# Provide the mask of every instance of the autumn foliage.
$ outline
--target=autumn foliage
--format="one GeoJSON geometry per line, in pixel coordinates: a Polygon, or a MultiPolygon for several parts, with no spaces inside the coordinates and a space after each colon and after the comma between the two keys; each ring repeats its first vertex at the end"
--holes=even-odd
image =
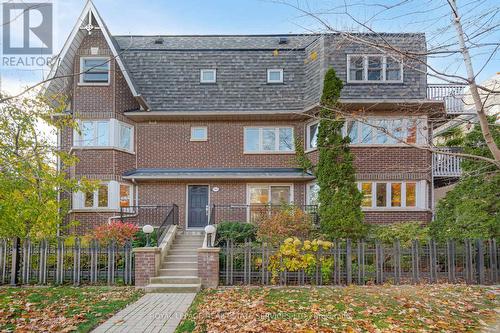
{"type": "Polygon", "coordinates": [[[271,212],[263,211],[261,218],[257,219],[257,235],[260,240],[274,244],[280,243],[285,239],[289,237],[307,238],[312,229],[312,221],[310,216],[300,208],[291,206],[289,207],[285,206],[277,211],[271,212]]]}
{"type": "Polygon", "coordinates": [[[97,239],[102,244],[108,244],[114,240],[118,245],[123,245],[128,241],[133,239],[136,234],[139,230],[139,228],[137,225],[130,223],[124,223],[115,221],[108,224],[98,226],[94,229],[92,233],[93,237],[97,239]]]}

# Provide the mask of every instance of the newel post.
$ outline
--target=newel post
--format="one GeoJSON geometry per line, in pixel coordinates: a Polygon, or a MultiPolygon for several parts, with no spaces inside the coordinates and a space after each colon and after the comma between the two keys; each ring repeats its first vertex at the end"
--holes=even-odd
{"type": "Polygon", "coordinates": [[[157,276],[161,263],[161,249],[158,247],[144,247],[140,248],[134,248],[133,252],[135,256],[135,287],[144,287],[150,282],[150,278],[157,276]]]}
{"type": "Polygon", "coordinates": [[[198,249],[198,277],[200,278],[202,287],[205,288],[214,288],[218,287],[219,279],[219,258],[220,248],[208,248],[204,247],[198,249]]]}

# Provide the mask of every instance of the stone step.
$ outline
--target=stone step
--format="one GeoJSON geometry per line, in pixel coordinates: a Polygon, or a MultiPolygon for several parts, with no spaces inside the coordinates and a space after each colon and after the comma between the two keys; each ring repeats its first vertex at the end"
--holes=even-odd
{"type": "Polygon", "coordinates": [[[199,246],[199,247],[203,244],[203,240],[173,240],[175,241],[171,244],[174,245],[182,245],[199,246]]]}
{"type": "Polygon", "coordinates": [[[196,276],[161,276],[159,277],[154,277],[150,278],[150,284],[199,284],[201,279],[196,276]]]}
{"type": "Polygon", "coordinates": [[[198,292],[201,288],[201,284],[197,283],[198,284],[150,284],[145,287],[145,291],[148,293],[179,293],[198,292]]]}
{"type": "Polygon", "coordinates": [[[188,262],[170,262],[166,261],[168,262],[163,262],[161,268],[169,268],[176,269],[189,268],[193,268],[193,269],[198,267],[198,263],[196,261],[188,262]]]}
{"type": "Polygon", "coordinates": [[[163,269],[163,268],[159,270],[159,276],[198,276],[198,269],[196,268],[171,268],[163,269]]]}
{"type": "Polygon", "coordinates": [[[173,255],[167,254],[166,258],[165,259],[166,262],[193,262],[197,261],[198,256],[196,255],[173,255]]]}

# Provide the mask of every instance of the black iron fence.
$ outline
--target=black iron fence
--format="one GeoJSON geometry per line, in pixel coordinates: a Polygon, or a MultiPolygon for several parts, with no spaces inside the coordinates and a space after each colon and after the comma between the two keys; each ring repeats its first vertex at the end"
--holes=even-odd
{"type": "Polygon", "coordinates": [[[318,225],[319,223],[318,207],[315,205],[291,205],[287,206],[279,205],[269,205],[253,204],[249,205],[245,204],[230,204],[228,205],[212,205],[210,212],[210,224],[217,224],[224,221],[237,222],[249,222],[254,223],[270,217],[285,208],[292,208],[294,207],[302,210],[310,216],[313,224],[318,225]]]}
{"type": "Polygon", "coordinates": [[[132,245],[128,243],[121,245],[114,243],[104,245],[94,240],[84,242],[78,238],[74,239],[46,239],[39,241],[14,239],[0,239],[0,285],[35,284],[71,284],[75,285],[86,284],[104,284],[113,285],[117,284],[134,285],[134,259],[132,251],[132,245]]]}
{"type": "Polygon", "coordinates": [[[375,241],[357,241],[344,240],[333,242],[331,247],[318,246],[316,250],[300,251],[294,255],[281,251],[276,247],[256,243],[234,244],[228,241],[220,252],[220,284],[225,285],[240,285],[244,284],[265,285],[273,284],[282,285],[337,285],[381,283],[403,284],[428,283],[442,283],[499,284],[499,248],[495,240],[474,240],[456,241],[450,240],[444,243],[438,243],[432,240],[425,242],[414,241],[406,245],[396,241],[390,245],[375,241]]]}

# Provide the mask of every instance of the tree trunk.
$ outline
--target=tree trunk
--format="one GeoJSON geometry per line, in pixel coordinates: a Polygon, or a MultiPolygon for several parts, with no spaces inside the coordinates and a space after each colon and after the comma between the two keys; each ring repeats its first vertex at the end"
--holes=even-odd
{"type": "Polygon", "coordinates": [[[460,18],[456,4],[456,0],[447,0],[451,8],[453,17],[453,22],[456,32],[467,73],[469,89],[474,103],[484,139],[495,160],[497,166],[500,168],[500,151],[495,142],[489,128],[487,116],[484,110],[480,95],[477,87],[472,63],[469,51],[465,43],[464,34],[460,18]]]}

